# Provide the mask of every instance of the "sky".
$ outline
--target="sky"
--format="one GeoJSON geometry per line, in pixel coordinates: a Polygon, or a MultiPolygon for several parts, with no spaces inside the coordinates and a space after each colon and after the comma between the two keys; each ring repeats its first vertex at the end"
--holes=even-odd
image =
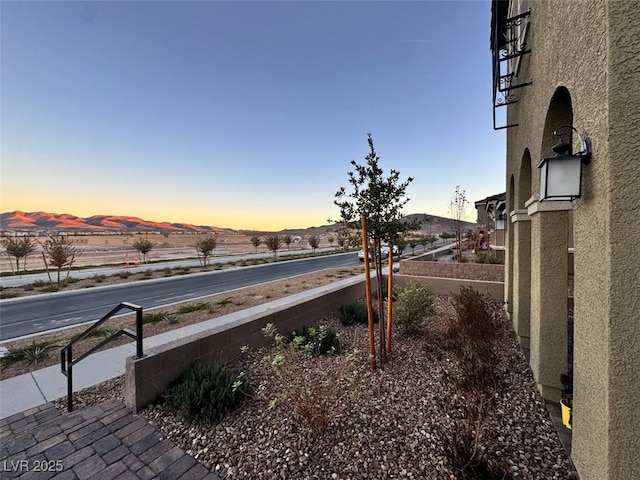
{"type": "Polygon", "coordinates": [[[383,170],[398,169],[401,179],[412,178],[403,212],[453,216],[449,204],[458,184],[467,194],[466,220],[475,221],[474,201],[505,191],[505,135],[492,129],[491,61],[489,45],[490,1],[239,1],[0,2],[1,39],[0,128],[0,211],[65,213],[83,217],[94,215],[127,215],[153,220],[242,229],[275,230],[319,226],[340,216],[333,197],[341,186],[347,187],[351,159],[363,164],[368,153],[367,134],[371,133],[383,170]]]}

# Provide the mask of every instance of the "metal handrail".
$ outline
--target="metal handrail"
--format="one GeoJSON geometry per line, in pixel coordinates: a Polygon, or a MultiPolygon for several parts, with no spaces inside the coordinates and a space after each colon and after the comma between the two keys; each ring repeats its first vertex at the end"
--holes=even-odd
{"type": "Polygon", "coordinates": [[[73,412],[73,366],[102,347],[120,336],[125,335],[130,337],[136,340],[136,357],[139,358],[143,357],[143,307],[126,302],[122,302],[90,327],[84,332],[75,338],[61,350],[61,371],[67,378],[67,408],[68,412],[73,412]],[[123,309],[128,309],[136,312],[136,334],[127,329],[121,329],[112,334],[95,346],[74,360],[73,357],[73,345],[81,340],[85,339],[89,335],[106,321],[117,313],[123,309]]]}

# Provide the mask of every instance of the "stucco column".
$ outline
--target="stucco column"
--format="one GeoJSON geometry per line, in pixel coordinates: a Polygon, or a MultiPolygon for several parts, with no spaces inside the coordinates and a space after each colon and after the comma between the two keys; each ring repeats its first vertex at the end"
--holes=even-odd
{"type": "Polygon", "coordinates": [[[512,265],[513,271],[513,304],[512,308],[514,329],[523,348],[530,348],[531,282],[531,225],[527,210],[513,210],[510,215],[512,224],[514,241],[514,260],[512,265]]]}
{"type": "Polygon", "coordinates": [[[567,372],[567,297],[569,212],[572,208],[571,202],[564,201],[560,202],[556,201],[545,202],[527,201],[528,213],[531,218],[531,320],[530,361],[534,376],[543,398],[559,402],[561,394],[560,374],[567,372]]]}

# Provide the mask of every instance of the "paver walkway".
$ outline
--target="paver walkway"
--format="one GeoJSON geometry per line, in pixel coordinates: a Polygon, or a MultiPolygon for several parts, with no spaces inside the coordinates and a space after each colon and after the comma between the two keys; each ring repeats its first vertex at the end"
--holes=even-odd
{"type": "Polygon", "coordinates": [[[61,413],[51,402],[0,420],[0,478],[5,479],[99,479],[168,479],[221,480],[218,476],[208,470],[161,433],[143,417],[132,413],[121,401],[113,400],[70,413],[61,413]]]}

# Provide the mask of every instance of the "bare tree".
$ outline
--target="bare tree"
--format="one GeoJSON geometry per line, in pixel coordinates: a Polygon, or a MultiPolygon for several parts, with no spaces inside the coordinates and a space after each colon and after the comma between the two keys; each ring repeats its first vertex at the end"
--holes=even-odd
{"type": "Polygon", "coordinates": [[[135,241],[132,245],[143,257],[143,262],[146,263],[148,262],[148,256],[150,252],[157,244],[156,242],[153,242],[147,239],[140,239],[135,241]]]}
{"type": "Polygon", "coordinates": [[[24,259],[23,266],[23,271],[26,270],[26,262],[28,255],[34,252],[39,244],[36,240],[30,237],[23,237],[17,238],[3,238],[1,244],[10,258],[10,262],[13,272],[13,264],[11,261],[11,257],[15,258],[15,264],[16,268],[14,273],[20,273],[20,259],[24,259]]]}
{"type": "Polygon", "coordinates": [[[60,273],[63,268],[67,267],[67,274],[65,281],[68,279],[70,270],[75,259],[77,251],[68,237],[61,235],[54,235],[49,237],[43,246],[43,259],[48,272],[49,268],[49,264],[57,269],[57,284],[60,285],[60,273]]]}
{"type": "Polygon", "coordinates": [[[199,259],[201,258],[202,265],[206,267],[209,263],[209,260],[217,245],[217,239],[214,235],[210,235],[201,240],[196,242],[195,246],[199,259]]]}
{"type": "Polygon", "coordinates": [[[265,237],[264,242],[266,246],[269,250],[273,252],[274,256],[274,261],[277,257],[277,250],[281,247],[283,243],[283,239],[279,235],[276,234],[265,237]]]}
{"type": "Polygon", "coordinates": [[[257,254],[258,248],[262,242],[262,240],[257,236],[252,236],[250,240],[252,244],[253,244],[255,248],[255,251],[257,254]]]}
{"type": "Polygon", "coordinates": [[[308,239],[308,243],[311,248],[312,248],[312,252],[315,253],[315,251],[319,246],[320,240],[318,236],[316,235],[311,235],[308,239]]]}
{"type": "Polygon", "coordinates": [[[454,235],[456,242],[456,258],[459,262],[462,257],[462,220],[464,216],[466,206],[469,202],[466,198],[466,193],[464,190],[460,190],[460,186],[458,185],[451,199],[451,208],[456,224],[456,230],[454,235]]]}

